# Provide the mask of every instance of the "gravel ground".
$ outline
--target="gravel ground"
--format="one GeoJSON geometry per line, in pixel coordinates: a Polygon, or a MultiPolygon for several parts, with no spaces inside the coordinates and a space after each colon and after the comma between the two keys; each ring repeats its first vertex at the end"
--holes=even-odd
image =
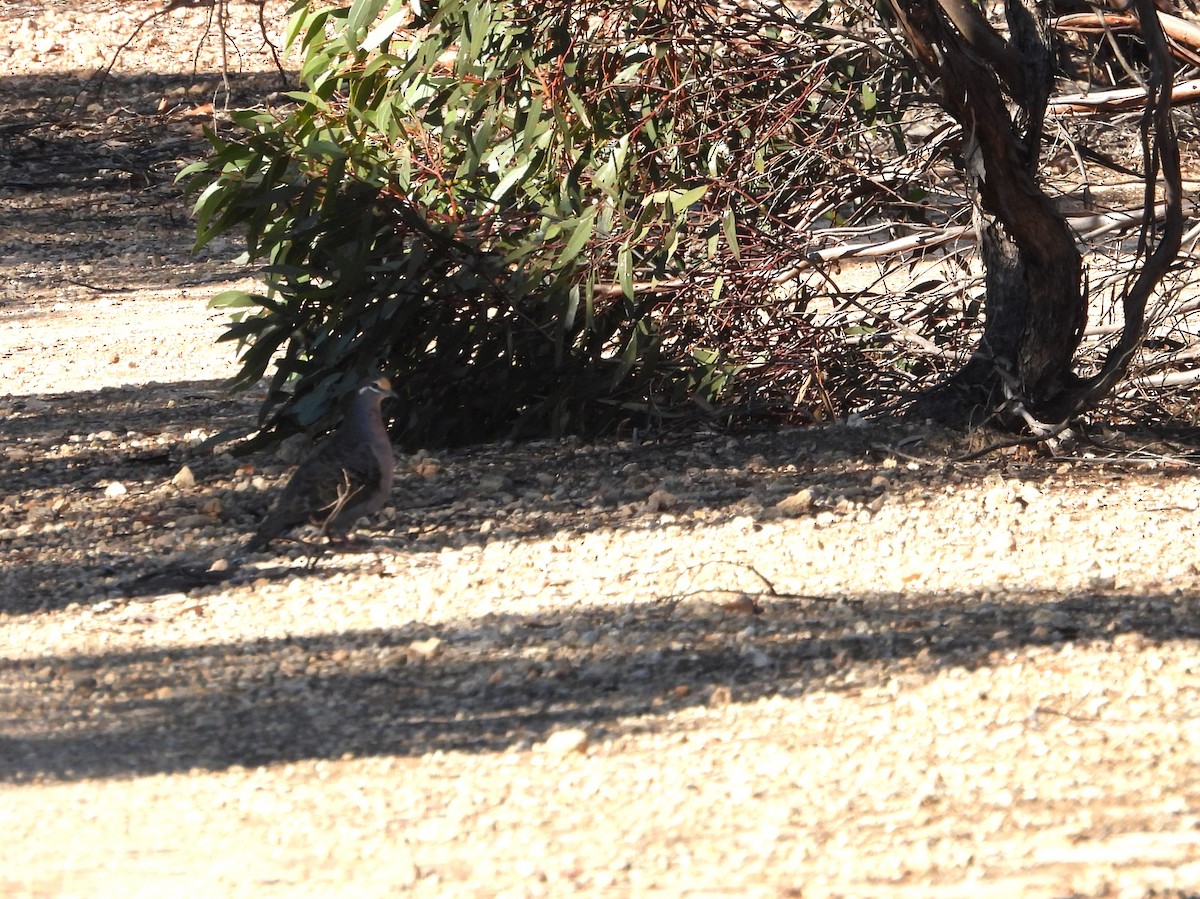
{"type": "Polygon", "coordinates": [[[1015,449],[970,462],[950,461],[979,444],[916,425],[884,423],[642,443],[542,443],[401,456],[392,507],[365,526],[369,549],[309,560],[296,544],[253,558],[230,579],[205,583],[204,570],[245,536],[288,470],[287,459],[200,453],[197,444],[223,427],[251,427],[257,398],[222,391],[236,364],[204,299],[241,276],[220,246],[197,258],[171,169],[197,145],[189,110],[202,106],[215,81],[191,76],[189,10],[130,48],[117,109],[98,99],[69,122],[55,112],[97,47],[131,18],[120,3],[0,4],[14,73],[0,115],[7,152],[0,160],[0,789],[0,895],[43,896],[547,895],[1184,897],[1200,889],[1200,675],[1196,661],[1200,575],[1190,549],[1200,494],[1193,449],[1114,434],[1056,457],[1015,449]],[[96,168],[118,134],[124,167],[96,168]]]}

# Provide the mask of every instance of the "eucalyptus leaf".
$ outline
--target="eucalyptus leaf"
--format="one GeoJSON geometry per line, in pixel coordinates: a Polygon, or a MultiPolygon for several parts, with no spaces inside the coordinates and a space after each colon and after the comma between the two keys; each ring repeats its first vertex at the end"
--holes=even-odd
{"type": "Polygon", "coordinates": [[[415,5],[397,0],[348,0],[322,7],[296,2],[285,37],[301,57],[291,105],[231,112],[231,126],[209,136],[211,156],[180,173],[194,204],[198,246],[223,233],[238,233],[264,282],[260,290],[219,293],[213,302],[240,317],[225,334],[244,345],[239,386],[271,373],[272,393],[260,412],[269,432],[324,427],[336,418],[336,405],[363,372],[382,369],[400,392],[397,437],[410,447],[510,436],[603,430],[632,413],[661,417],[717,401],[741,376],[726,346],[695,346],[721,314],[738,322],[754,315],[720,308],[746,297],[746,284],[775,262],[762,260],[761,247],[804,243],[777,223],[784,204],[764,205],[776,180],[790,191],[787,207],[803,208],[841,146],[818,139],[830,106],[849,96],[882,120],[885,98],[857,57],[802,58],[814,39],[787,5],[760,5],[719,17],[679,17],[693,7],[655,2],[585,19],[568,0],[443,0],[415,5]],[[827,97],[826,69],[834,71],[843,94],[827,97]]]}

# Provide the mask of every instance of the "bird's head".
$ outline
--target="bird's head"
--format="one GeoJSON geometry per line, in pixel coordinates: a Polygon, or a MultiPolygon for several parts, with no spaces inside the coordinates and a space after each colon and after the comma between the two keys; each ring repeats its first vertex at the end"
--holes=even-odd
{"type": "Polygon", "coordinates": [[[391,397],[397,397],[392,388],[390,380],[385,377],[381,376],[366,382],[359,387],[358,394],[362,397],[367,397],[378,398],[381,402],[383,398],[391,397]]]}

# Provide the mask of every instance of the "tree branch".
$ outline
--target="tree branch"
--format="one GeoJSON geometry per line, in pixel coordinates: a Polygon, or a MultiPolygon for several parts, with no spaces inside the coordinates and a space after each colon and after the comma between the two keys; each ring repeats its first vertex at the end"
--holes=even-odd
{"type": "Polygon", "coordinates": [[[1152,0],[1134,0],[1148,53],[1150,70],[1149,91],[1141,125],[1145,178],[1144,215],[1138,250],[1150,253],[1133,283],[1127,287],[1122,302],[1124,325],[1120,338],[1107,354],[1099,372],[1081,383],[1080,389],[1067,392],[1063,406],[1054,411],[1054,420],[1064,421],[1092,407],[1111,391],[1124,374],[1144,338],[1146,306],[1150,296],[1178,254],[1183,232],[1182,189],[1178,143],[1171,118],[1172,86],[1174,64],[1152,0]],[[1163,195],[1166,207],[1162,232],[1152,252],[1157,183],[1160,173],[1163,181],[1163,195]]]}

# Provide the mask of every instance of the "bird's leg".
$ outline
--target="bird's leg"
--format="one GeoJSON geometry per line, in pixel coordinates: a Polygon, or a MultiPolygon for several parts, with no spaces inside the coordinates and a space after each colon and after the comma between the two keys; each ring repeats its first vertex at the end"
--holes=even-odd
{"type": "Polygon", "coordinates": [[[319,560],[324,553],[324,547],[318,543],[304,543],[305,552],[307,559],[305,570],[310,571],[314,570],[319,560]]]}

